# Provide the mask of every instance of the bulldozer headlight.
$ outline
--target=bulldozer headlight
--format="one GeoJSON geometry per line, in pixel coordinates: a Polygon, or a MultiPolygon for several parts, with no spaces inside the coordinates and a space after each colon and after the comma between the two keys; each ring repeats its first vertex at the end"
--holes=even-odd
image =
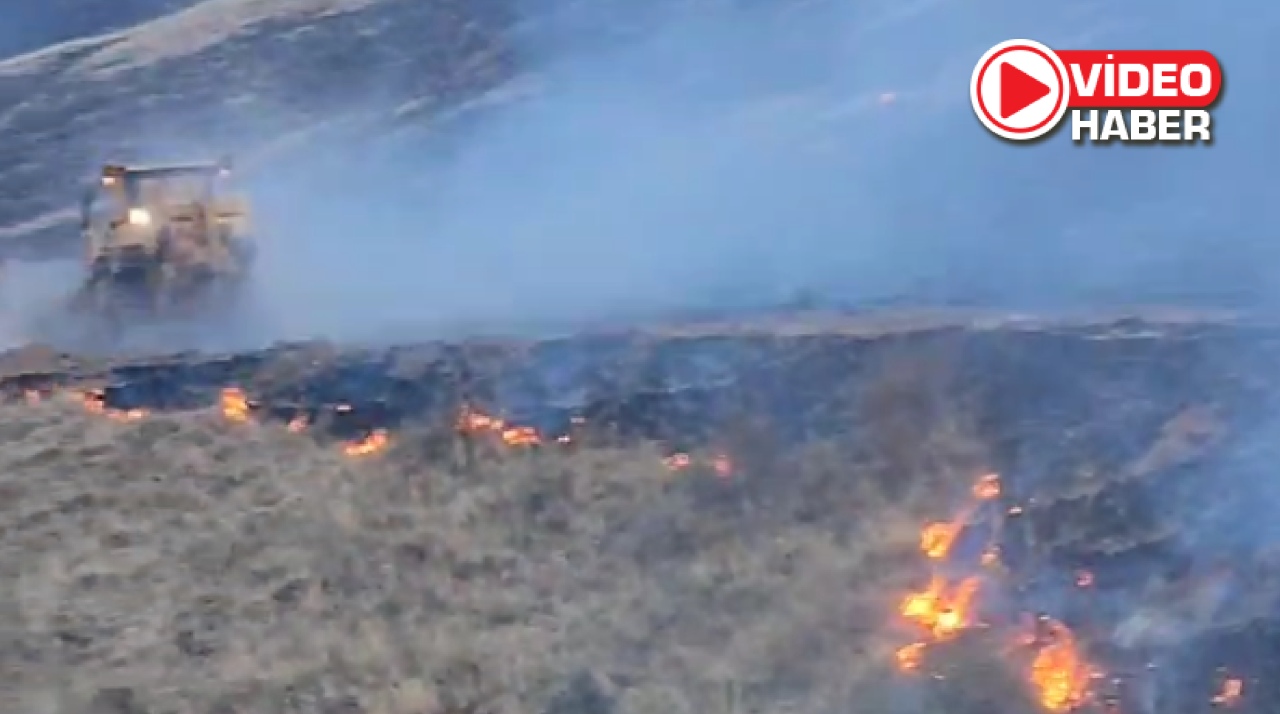
{"type": "Polygon", "coordinates": [[[128,222],[133,225],[149,225],[152,219],[151,214],[146,209],[138,208],[129,209],[128,216],[128,222]]]}

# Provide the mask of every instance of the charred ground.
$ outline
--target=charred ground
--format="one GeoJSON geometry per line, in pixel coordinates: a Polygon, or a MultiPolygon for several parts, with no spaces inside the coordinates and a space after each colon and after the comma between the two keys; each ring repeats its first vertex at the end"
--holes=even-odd
{"type": "Polygon", "coordinates": [[[1118,700],[1125,711],[1207,712],[1227,681],[1239,680],[1246,695],[1233,706],[1265,712],[1274,649],[1275,565],[1265,473],[1276,392],[1267,370],[1280,346],[1275,330],[1216,321],[1096,321],[1085,324],[912,324],[794,319],[775,326],[702,327],[531,343],[491,342],[354,352],[311,344],[224,359],[186,357],[96,366],[34,350],[7,356],[2,532],[9,627],[3,665],[26,711],[403,712],[805,711],[1031,711],[1038,691],[1004,635],[1021,618],[1042,614],[1069,625],[1098,678],[1087,708],[1118,700]],[[894,673],[894,650],[921,636],[896,612],[905,593],[920,588],[931,572],[917,549],[922,524],[953,519],[977,475],[1000,473],[1000,497],[969,513],[940,571],[950,577],[983,572],[981,610],[963,636],[930,646],[924,669],[943,679],[894,673]],[[538,429],[543,445],[517,448],[456,420],[463,405],[538,429]],[[106,388],[107,408],[152,410],[136,421],[86,413],[79,391],[106,388]],[[347,457],[336,441],[387,428],[391,445],[361,458],[347,457]],[[218,405],[219,389],[231,385],[256,402],[250,420],[228,419],[218,405]],[[977,556],[995,543],[999,573],[982,571],[977,556]],[[300,434],[285,425],[300,409],[315,417],[300,434]],[[687,468],[661,459],[675,452],[690,454],[687,468]]]}
{"type": "MultiPolygon", "coordinates": [[[[658,329],[527,342],[493,340],[362,350],[310,343],[226,356],[186,354],[106,362],[34,347],[4,355],[0,369],[0,675],[5,711],[65,713],[667,714],[671,712],[1031,712],[1054,686],[1072,704],[1141,714],[1272,709],[1277,575],[1270,466],[1275,460],[1277,330],[1202,318],[1029,323],[915,316],[910,320],[784,315],[774,322],[658,329]],[[976,606],[947,610],[958,633],[939,638],[902,615],[904,597],[932,578],[983,584],[976,606]],[[933,522],[950,534],[944,558],[920,554],[921,528],[933,522]],[[1000,494],[975,505],[969,489],[982,474],[1000,474],[1000,494]],[[903,646],[928,642],[915,673],[899,671],[903,646]],[[1049,622],[1069,626],[1076,648],[1042,640],[1049,622]]],[[[208,0],[199,4],[137,3],[56,35],[77,40],[0,62],[0,181],[0,256],[51,258],[75,253],[72,180],[98,163],[199,136],[213,149],[230,143],[252,163],[341,141],[422,128],[520,72],[509,4],[444,0],[208,0]]]]}

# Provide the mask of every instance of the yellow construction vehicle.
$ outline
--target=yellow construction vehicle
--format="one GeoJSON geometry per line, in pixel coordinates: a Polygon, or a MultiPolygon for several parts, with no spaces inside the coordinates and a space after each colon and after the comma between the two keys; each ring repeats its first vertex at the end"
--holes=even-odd
{"type": "Polygon", "coordinates": [[[103,167],[97,184],[87,190],[82,200],[81,225],[85,248],[86,278],[73,303],[78,309],[119,318],[136,315],[166,316],[208,307],[219,308],[233,301],[251,269],[255,253],[247,199],[232,186],[230,161],[211,163],[141,167],[110,165],[103,167]]]}

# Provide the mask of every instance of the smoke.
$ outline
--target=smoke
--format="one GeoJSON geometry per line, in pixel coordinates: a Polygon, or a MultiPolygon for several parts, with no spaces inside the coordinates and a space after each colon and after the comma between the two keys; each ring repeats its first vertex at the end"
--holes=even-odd
{"type": "Polygon", "coordinates": [[[33,336],[43,335],[50,324],[54,322],[67,294],[74,289],[79,278],[78,265],[65,263],[41,263],[27,264],[14,262],[0,265],[0,351],[15,348],[32,341],[33,336]]]}
{"type": "MultiPolygon", "coordinates": [[[[1204,19],[1190,2],[1056,5],[930,0],[861,3],[715,0],[632,4],[524,0],[517,28],[520,78],[450,119],[387,131],[375,124],[299,137],[293,150],[274,155],[251,174],[262,244],[252,341],[323,336],[339,339],[408,339],[452,332],[543,330],[693,310],[755,308],[809,294],[852,305],[898,302],[979,304],[1023,310],[1155,302],[1265,306],[1274,298],[1277,250],[1267,234],[1276,184],[1266,164],[1276,148],[1263,127],[1274,103],[1260,74],[1273,55],[1265,40],[1280,11],[1258,2],[1248,12],[1204,19]],[[1215,116],[1218,143],[1210,148],[1076,147],[1060,134],[1037,146],[1006,145],[983,132],[968,106],[967,83],[974,60],[992,43],[1020,35],[1061,47],[1202,47],[1217,52],[1229,76],[1226,96],[1215,116]]],[[[147,143],[158,160],[193,158],[235,147],[222,137],[194,136],[189,125],[145,118],[147,143]]],[[[236,127],[280,126],[266,102],[235,105],[236,127]]],[[[380,99],[352,109],[384,114],[396,77],[384,92],[372,67],[367,86],[349,93],[380,99]]],[[[317,70],[298,65],[280,77],[317,70]]]]}
{"type": "MultiPolygon", "coordinates": [[[[1277,249],[1268,235],[1276,182],[1266,164],[1277,148],[1264,127],[1275,102],[1260,74],[1273,58],[1265,40],[1280,11],[1258,2],[1251,13],[1204,19],[1188,1],[1132,3],[1120,10],[1098,1],[1058,6],[943,0],[855,3],[786,1],[633,3],[524,0],[517,32],[520,78],[448,120],[388,132],[377,125],[307,137],[257,168],[252,178],[263,246],[251,342],[283,338],[406,339],[452,332],[543,330],[692,310],[751,308],[811,294],[844,304],[962,303],[1026,310],[1154,302],[1266,307],[1274,298],[1277,249]],[[1217,52],[1228,74],[1227,95],[1215,115],[1218,143],[1210,148],[1075,147],[1061,133],[1036,146],[1007,145],[985,134],[968,107],[967,84],[973,61],[992,43],[1020,35],[1061,47],[1202,47],[1217,52]]],[[[192,159],[236,147],[224,137],[195,136],[187,122],[145,118],[147,157],[192,159]]],[[[236,105],[236,127],[280,126],[266,103],[236,105]]],[[[349,93],[380,98],[365,108],[384,113],[388,96],[371,68],[367,87],[349,93]]],[[[316,71],[299,65],[280,76],[316,71]]]]}
{"type": "MultiPolygon", "coordinates": [[[[694,308],[750,308],[809,293],[854,305],[887,301],[983,304],[1022,310],[1158,302],[1271,307],[1277,295],[1276,180],[1270,163],[1280,152],[1267,128],[1278,102],[1264,73],[1277,62],[1274,35],[1280,8],[1257,0],[1210,17],[1189,0],[1050,3],[937,0],[527,4],[517,39],[523,55],[520,80],[446,122],[383,135],[308,140],[252,175],[263,249],[255,289],[254,338],[412,339],[452,332],[539,330],[611,320],[622,321],[694,308]],[[1023,36],[1064,48],[1200,47],[1216,53],[1227,72],[1227,91],[1215,115],[1215,147],[1076,147],[1060,134],[1037,146],[1011,146],[986,135],[968,107],[967,84],[973,61],[994,42],[1023,36]]],[[[1194,564],[1206,564],[1267,522],[1276,493],[1259,469],[1255,489],[1183,539],[1194,564]]],[[[1134,641],[1186,622],[1159,608],[1139,611],[1117,638],[1134,641]]],[[[1237,473],[1251,475],[1267,460],[1241,452],[1237,473]]],[[[1221,590],[1206,587],[1205,601],[1215,606],[1221,590]]]]}
{"type": "Polygon", "coordinates": [[[1032,5],[927,1],[912,3],[669,3],[649,6],[540,4],[523,25],[524,96],[470,111],[442,128],[328,147],[264,174],[259,185],[268,242],[261,297],[283,334],[360,337],[489,325],[506,329],[551,322],[619,319],[692,307],[742,307],[776,303],[803,291],[852,304],[888,300],[977,303],[1034,308],[1161,301],[1255,305],[1273,297],[1276,249],[1268,233],[1276,184],[1266,163],[1276,147],[1263,126],[1276,100],[1265,92],[1266,28],[1276,24],[1276,9],[1256,3],[1256,12],[1206,20],[1190,3],[1032,5]],[[1228,74],[1227,96],[1216,113],[1217,144],[1210,148],[1075,147],[1061,134],[1038,146],[1006,145],[984,133],[968,107],[967,84],[973,61],[995,41],[1023,35],[1062,47],[1202,47],[1217,52],[1228,74]]]}

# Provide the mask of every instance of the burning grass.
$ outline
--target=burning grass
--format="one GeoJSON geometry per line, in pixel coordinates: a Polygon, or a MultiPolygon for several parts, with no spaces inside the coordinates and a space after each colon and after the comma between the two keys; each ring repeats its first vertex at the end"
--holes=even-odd
{"type": "MultiPolygon", "coordinates": [[[[901,670],[912,673],[928,672],[924,662],[929,647],[956,639],[967,631],[979,628],[995,632],[994,639],[1004,639],[994,650],[1009,655],[1011,669],[1023,668],[1026,683],[1041,707],[1048,712],[1069,712],[1100,701],[1094,684],[1106,674],[1088,661],[1071,627],[1046,615],[1017,618],[997,626],[983,616],[981,608],[983,594],[1006,584],[1000,573],[999,542],[986,543],[977,562],[965,570],[963,562],[956,563],[952,551],[956,538],[980,509],[996,502],[1002,491],[998,475],[988,473],[977,480],[972,488],[972,499],[963,509],[961,515],[952,521],[930,524],[921,529],[920,549],[929,560],[948,563],[951,571],[963,574],[949,577],[944,569],[934,573],[925,589],[905,595],[899,607],[900,616],[918,629],[924,638],[899,648],[897,658],[901,670]]],[[[989,533],[997,537],[1002,524],[999,520],[989,533]]]]}
{"type": "MultiPolygon", "coordinates": [[[[677,452],[593,440],[584,421],[555,438],[468,407],[455,422],[378,430],[336,446],[315,440],[305,419],[275,423],[256,419],[250,395],[230,386],[205,410],[177,413],[114,412],[91,392],[32,393],[0,408],[0,559],[6,646],[0,648],[0,678],[21,683],[14,711],[89,712],[460,714],[629,714],[864,711],[875,714],[1060,712],[1112,708],[1105,691],[1115,677],[1093,654],[1091,638],[1047,614],[1027,611],[1013,595],[1021,585],[1001,552],[1004,524],[1025,514],[989,461],[966,410],[937,401],[946,390],[917,365],[899,362],[845,405],[845,436],[768,449],[767,426],[747,422],[723,429],[715,448],[677,452]]],[[[1195,694],[1204,707],[1233,707],[1248,699],[1250,684],[1224,669],[1218,690],[1195,694]]],[[[1075,587],[1093,588],[1093,573],[1078,571],[1075,587]]]]}
{"type": "Polygon", "coordinates": [[[375,458],[352,458],[287,427],[243,420],[243,396],[228,390],[218,406],[202,412],[107,419],[72,393],[0,407],[0,480],[9,646],[0,655],[5,680],[19,683],[22,710],[82,712],[93,702],[128,700],[147,711],[217,712],[350,711],[392,714],[564,711],[581,687],[595,688],[624,713],[721,711],[727,706],[819,712],[890,692],[883,675],[893,670],[893,644],[882,626],[892,610],[898,562],[909,558],[918,535],[908,502],[888,502],[869,481],[835,477],[853,468],[835,443],[778,459],[768,474],[732,464],[723,453],[689,453],[676,469],[645,447],[493,451],[466,466],[455,438],[409,429],[381,442],[375,458]],[[824,503],[820,514],[800,514],[813,497],[824,503]]]}

